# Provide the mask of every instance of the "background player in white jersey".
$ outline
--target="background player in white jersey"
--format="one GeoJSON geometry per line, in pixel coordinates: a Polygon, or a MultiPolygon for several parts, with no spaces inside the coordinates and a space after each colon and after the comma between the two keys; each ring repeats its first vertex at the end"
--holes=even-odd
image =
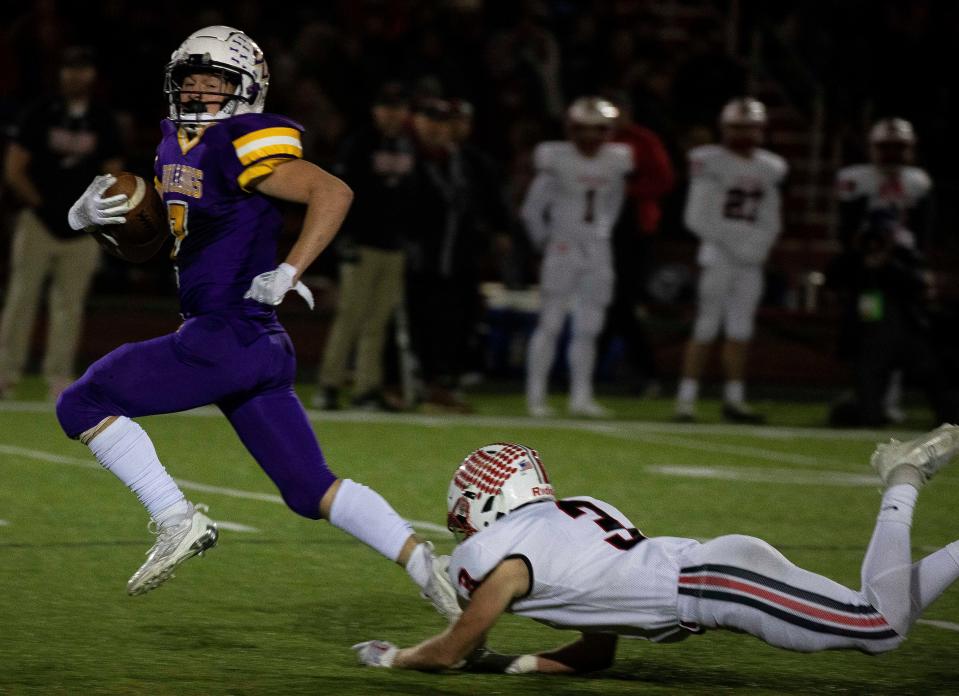
{"type": "Polygon", "coordinates": [[[762,422],[763,418],[746,404],[744,382],[748,345],[753,333],[754,317],[763,289],[763,265],[781,229],[781,185],[789,168],[781,157],[759,147],[767,122],[765,105],[750,97],[731,100],[720,113],[722,144],[700,146],[688,152],[691,180],[684,215],[684,223],[701,241],[698,256],[701,273],[699,281],[697,313],[691,339],[687,345],[675,409],[677,420],[693,421],[700,378],[708,358],[711,345],[722,329],[724,336],[722,363],[725,376],[723,399],[723,417],[736,422],[762,422]]]}
{"type": "Polygon", "coordinates": [[[551,413],[546,401],[549,374],[554,361],[557,342],[568,314],[572,314],[572,336],[569,349],[570,385],[569,412],[574,415],[601,417],[607,413],[593,398],[592,374],[595,362],[597,339],[603,327],[606,309],[612,298],[614,278],[611,243],[611,234],[625,195],[625,176],[634,168],[629,146],[609,142],[619,111],[611,102],[595,97],[582,97],[573,102],[567,113],[568,141],[539,143],[534,153],[536,176],[527,193],[520,213],[533,244],[544,252],[541,274],[541,307],[537,325],[529,345],[527,369],[527,405],[531,415],[541,417],[551,413]]]}
{"type": "Polygon", "coordinates": [[[878,654],[898,647],[923,610],[959,578],[959,540],[913,563],[911,557],[910,530],[916,497],[924,482],[959,453],[959,426],[947,425],[912,441],[878,446],[870,461],[886,485],[874,532],[862,566],[862,590],[856,591],[794,565],[764,540],[740,535],[722,536],[706,542],[672,537],[644,537],[617,508],[590,497],[557,499],[537,451],[521,445],[500,443],[475,450],[458,469],[448,491],[448,526],[467,537],[453,552],[447,573],[467,607],[460,618],[443,633],[405,650],[380,640],[354,645],[361,662],[370,666],[433,670],[463,666],[510,673],[590,671],[611,665],[618,636],[644,638],[654,642],[673,642],[712,628],[749,633],[774,646],[802,652],[845,648],[878,654]],[[482,650],[488,631],[506,610],[558,628],[577,629],[583,634],[573,644],[533,655],[501,656],[482,650]]]}
{"type": "MultiPolygon", "coordinates": [[[[892,242],[896,245],[916,251],[926,235],[928,223],[929,194],[933,182],[925,170],[914,165],[916,138],[912,124],[903,118],[885,118],[876,122],[869,131],[870,162],[843,167],[837,174],[837,195],[839,203],[839,234],[844,253],[850,251],[855,245],[858,236],[880,216],[897,222],[892,242]]],[[[883,401],[884,416],[893,422],[901,422],[906,418],[900,406],[902,390],[902,370],[892,372],[883,401]]],[[[842,327],[840,352],[845,355],[849,350],[848,327],[842,327]]]]}
{"type": "Polygon", "coordinates": [[[852,165],[842,168],[837,174],[837,194],[840,208],[839,231],[844,248],[848,247],[852,240],[868,223],[870,217],[879,213],[898,221],[901,227],[896,242],[913,249],[926,230],[929,193],[932,187],[932,180],[926,171],[914,165],[916,138],[912,123],[902,118],[885,118],[876,122],[870,130],[869,139],[871,162],[852,165]]]}

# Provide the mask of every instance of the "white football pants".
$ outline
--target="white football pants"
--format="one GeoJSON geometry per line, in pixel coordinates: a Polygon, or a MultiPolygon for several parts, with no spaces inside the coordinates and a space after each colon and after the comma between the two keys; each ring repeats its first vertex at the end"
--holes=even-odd
{"type": "Polygon", "coordinates": [[[862,591],[855,591],[829,579],[798,567],[767,543],[754,537],[735,535],[719,537],[688,550],[681,558],[678,611],[680,619],[707,628],[725,628],[749,633],[776,647],[805,652],[851,647],[871,654],[892,650],[900,644],[923,610],[959,577],[959,542],[955,542],[913,564],[911,560],[909,524],[904,522],[902,512],[909,502],[895,499],[898,487],[888,489],[862,568],[862,591]]]}
{"type": "Polygon", "coordinates": [[[570,384],[570,404],[590,402],[593,397],[592,377],[596,358],[596,342],[604,324],[606,310],[612,298],[614,278],[611,250],[608,241],[584,243],[576,243],[559,240],[550,243],[544,258],[541,273],[541,306],[537,325],[529,343],[527,366],[527,404],[532,407],[545,405],[549,374],[555,358],[557,343],[567,315],[572,314],[572,335],[569,350],[570,384]]]}
{"type": "Polygon", "coordinates": [[[736,266],[724,264],[703,266],[699,279],[697,313],[693,330],[693,340],[702,343],[711,343],[716,337],[722,327],[725,338],[738,341],[747,341],[752,339],[755,313],[763,291],[763,274],[761,266],[736,266]]]}

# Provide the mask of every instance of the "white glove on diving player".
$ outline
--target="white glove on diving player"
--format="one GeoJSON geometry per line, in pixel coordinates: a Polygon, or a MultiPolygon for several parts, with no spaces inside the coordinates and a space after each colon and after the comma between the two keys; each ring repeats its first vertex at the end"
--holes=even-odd
{"type": "Polygon", "coordinates": [[[352,649],[356,651],[358,660],[365,665],[375,667],[390,668],[392,665],[398,651],[397,647],[389,642],[377,640],[372,640],[353,645],[352,649]]]}
{"type": "Polygon", "coordinates": [[[297,270],[290,264],[282,263],[275,270],[263,273],[254,278],[249,289],[244,295],[244,299],[251,299],[264,304],[279,305],[286,294],[292,289],[305,300],[312,311],[314,307],[314,299],[312,293],[306,285],[301,281],[293,283],[297,270]]]}
{"type": "Polygon", "coordinates": [[[102,175],[96,177],[70,209],[68,215],[68,222],[71,228],[78,231],[85,228],[95,226],[123,224],[126,222],[125,214],[129,211],[127,194],[118,194],[104,199],[102,195],[117,179],[111,175],[102,175]]]}

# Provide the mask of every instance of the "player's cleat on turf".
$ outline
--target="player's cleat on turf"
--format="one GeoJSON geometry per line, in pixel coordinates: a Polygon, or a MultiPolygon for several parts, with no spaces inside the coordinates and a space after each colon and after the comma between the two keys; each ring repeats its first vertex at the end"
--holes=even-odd
{"type": "Polygon", "coordinates": [[[695,412],[695,407],[692,403],[681,401],[676,403],[674,413],[672,420],[678,423],[692,423],[696,421],[695,412]]]}
{"type": "Polygon", "coordinates": [[[431,542],[424,542],[428,545],[432,561],[430,578],[422,592],[422,596],[430,601],[434,608],[452,624],[458,620],[462,612],[457,599],[457,593],[448,576],[448,568],[451,556],[433,556],[433,546],[431,542]]]}
{"type": "Polygon", "coordinates": [[[127,592],[132,596],[144,594],[156,588],[167,580],[173,577],[175,568],[185,561],[215,546],[218,539],[218,530],[216,524],[204,514],[208,508],[204,505],[192,505],[192,514],[177,524],[157,527],[152,520],[149,528],[157,534],[157,540],[147,553],[147,560],[128,581],[127,592]]]}
{"type": "Polygon", "coordinates": [[[888,482],[891,472],[900,465],[909,465],[920,471],[924,481],[928,481],[932,476],[959,454],[959,425],[945,424],[934,430],[907,442],[900,442],[892,438],[889,443],[878,445],[870,459],[870,463],[884,483],[888,482]]]}
{"type": "Polygon", "coordinates": [[[570,415],[576,417],[599,418],[607,418],[612,416],[612,412],[593,400],[570,403],[568,411],[570,415]]]}
{"type": "Polygon", "coordinates": [[[555,410],[548,405],[544,404],[528,405],[528,414],[534,418],[550,418],[555,416],[555,410]]]}
{"type": "Polygon", "coordinates": [[[339,390],[334,387],[325,387],[319,386],[316,390],[312,398],[311,404],[315,409],[322,410],[337,410],[340,408],[339,403],[339,390]]]}
{"type": "Polygon", "coordinates": [[[765,424],[766,420],[765,416],[754,411],[751,407],[744,403],[723,402],[722,411],[723,419],[729,422],[745,424],[765,424]]]}

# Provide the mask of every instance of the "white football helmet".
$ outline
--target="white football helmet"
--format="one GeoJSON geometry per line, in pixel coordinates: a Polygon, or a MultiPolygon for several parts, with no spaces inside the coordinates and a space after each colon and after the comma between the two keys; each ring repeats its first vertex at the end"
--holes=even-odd
{"type": "Polygon", "coordinates": [[[523,445],[512,443],[495,443],[479,448],[466,457],[455,473],[448,490],[448,528],[459,538],[465,538],[487,527],[501,517],[524,504],[541,500],[555,500],[555,494],[545,469],[536,451],[523,445]]]}
{"type": "Polygon", "coordinates": [[[877,121],[870,130],[869,139],[871,144],[890,143],[900,143],[910,145],[915,144],[916,139],[914,130],[912,124],[907,120],[900,118],[887,118],[877,121]]]}
{"type": "Polygon", "coordinates": [[[871,156],[874,163],[881,166],[895,167],[909,164],[913,162],[916,137],[912,124],[907,120],[900,118],[885,118],[876,122],[870,130],[869,139],[871,156]]]}
{"type": "Polygon", "coordinates": [[[723,108],[720,115],[720,126],[756,126],[762,128],[767,125],[767,113],[765,105],[760,101],[750,97],[743,97],[730,100],[723,108]]]}
{"type": "Polygon", "coordinates": [[[567,111],[567,119],[571,124],[589,126],[600,126],[613,128],[620,114],[619,109],[610,101],[594,96],[576,98],[569,107],[567,111]]]}
{"type": "Polygon", "coordinates": [[[199,123],[223,120],[244,113],[262,113],[269,84],[269,71],[262,52],[256,43],[242,31],[226,26],[217,25],[203,28],[190,35],[173,53],[165,69],[165,91],[169,106],[169,119],[179,123],[199,123]],[[191,73],[220,72],[231,83],[236,85],[233,93],[222,93],[223,103],[216,115],[207,113],[205,106],[200,109],[198,100],[181,103],[180,91],[183,78],[191,73]]]}

